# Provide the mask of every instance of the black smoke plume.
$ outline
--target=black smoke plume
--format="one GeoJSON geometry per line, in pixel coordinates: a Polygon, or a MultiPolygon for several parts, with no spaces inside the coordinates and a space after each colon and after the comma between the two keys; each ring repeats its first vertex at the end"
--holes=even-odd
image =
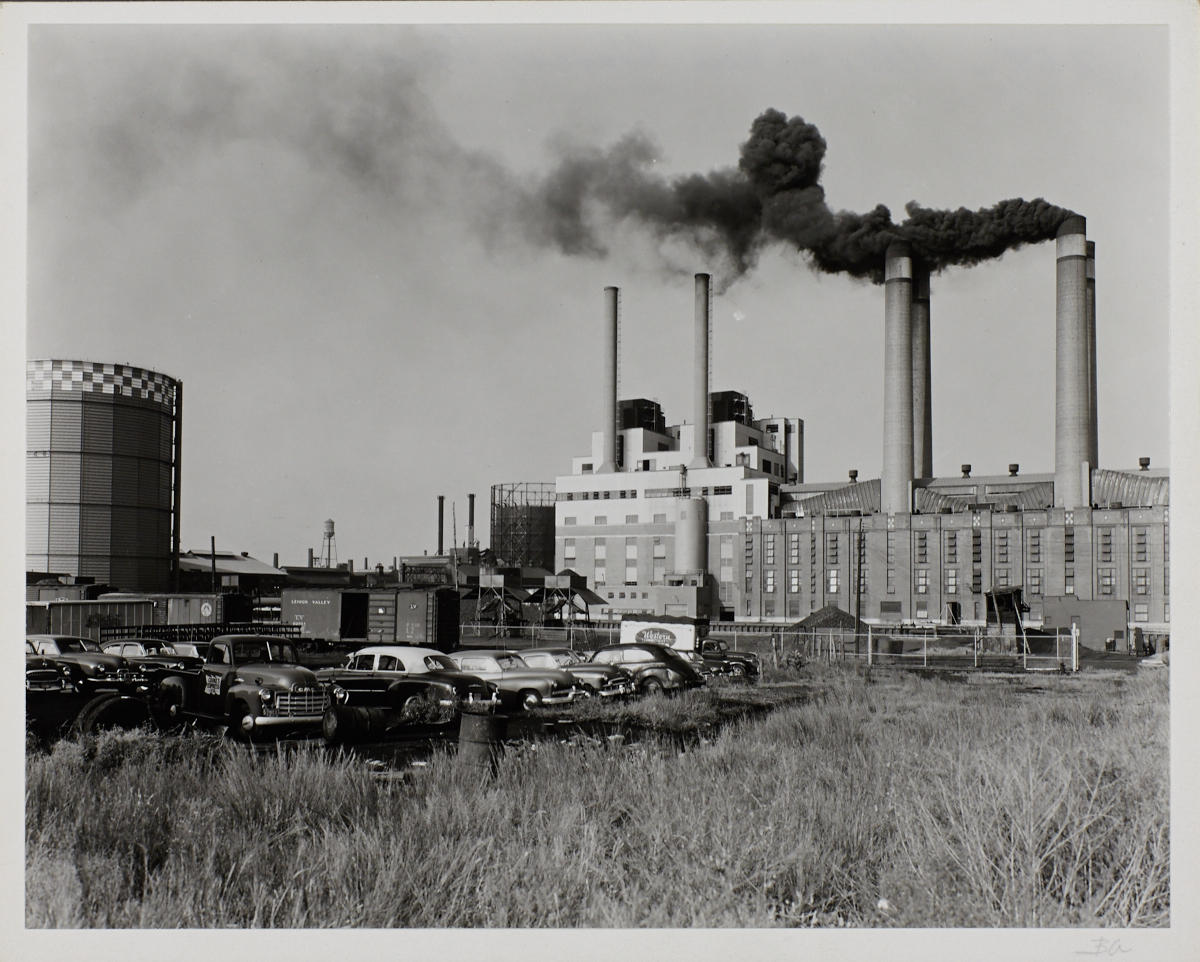
{"type": "Polygon", "coordinates": [[[526,207],[539,238],[573,254],[605,255],[597,211],[619,220],[636,220],[659,236],[687,240],[707,256],[725,256],[733,279],[752,269],[764,244],[782,243],[804,253],[818,270],[882,282],[885,251],[893,240],[907,240],[915,257],[934,272],[949,266],[968,266],[997,257],[1024,244],[1050,240],[1071,211],[1041,200],[1009,199],[983,209],[934,210],[909,202],[904,222],[894,224],[889,209],[881,204],[865,214],[829,210],[820,180],[827,144],[815,125],[770,108],[753,121],[747,141],[741,145],[739,166],[668,180],[652,170],[655,157],[652,145],[643,137],[628,137],[607,151],[578,151],[564,158],[556,170],[535,189],[526,207]]]}

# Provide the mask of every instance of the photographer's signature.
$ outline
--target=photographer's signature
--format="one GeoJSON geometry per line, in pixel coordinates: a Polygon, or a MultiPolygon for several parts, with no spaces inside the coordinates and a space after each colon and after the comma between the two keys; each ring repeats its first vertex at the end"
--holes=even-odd
{"type": "Polygon", "coordinates": [[[1111,957],[1121,955],[1133,951],[1132,949],[1122,946],[1119,939],[1110,939],[1102,937],[1098,937],[1090,941],[1090,948],[1077,950],[1074,954],[1079,955],[1098,957],[1111,957]]]}

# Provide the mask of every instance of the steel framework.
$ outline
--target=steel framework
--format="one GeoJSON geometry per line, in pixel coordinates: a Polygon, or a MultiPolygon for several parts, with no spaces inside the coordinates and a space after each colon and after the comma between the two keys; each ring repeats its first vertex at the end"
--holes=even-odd
{"type": "Polygon", "coordinates": [[[554,562],[554,519],[555,487],[553,483],[535,482],[514,482],[491,486],[491,548],[499,563],[519,567],[539,567],[552,570],[554,562]]]}

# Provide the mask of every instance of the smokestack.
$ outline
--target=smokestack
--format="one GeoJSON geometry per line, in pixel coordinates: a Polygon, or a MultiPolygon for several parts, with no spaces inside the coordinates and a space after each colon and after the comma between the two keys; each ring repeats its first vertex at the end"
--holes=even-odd
{"type": "Polygon", "coordinates": [[[619,435],[617,424],[618,401],[617,394],[618,358],[619,291],[615,285],[604,288],[604,354],[605,366],[603,392],[604,415],[602,430],[601,459],[596,471],[600,473],[615,472],[617,463],[617,439],[619,435]]]}
{"type": "Polygon", "coordinates": [[[1055,488],[1055,506],[1069,509],[1090,504],[1089,476],[1090,408],[1088,369],[1087,306],[1087,246],[1085,217],[1074,215],[1064,221],[1057,231],[1056,315],[1055,488]]]}
{"type": "Polygon", "coordinates": [[[710,466],[707,451],[709,424],[709,343],[711,301],[710,288],[711,275],[704,273],[696,273],[695,278],[694,336],[694,386],[693,403],[694,441],[693,458],[688,468],[702,468],[710,466]]]}
{"type": "Polygon", "coordinates": [[[444,527],[444,505],[445,495],[437,495],[438,509],[438,522],[437,545],[437,555],[441,556],[443,553],[444,527]]]}
{"type": "Polygon", "coordinates": [[[475,493],[468,493],[468,547],[474,547],[475,543],[474,531],[475,517],[475,493]]]}
{"type": "Polygon", "coordinates": [[[1093,468],[1098,467],[1097,372],[1095,301],[1095,242],[1088,241],[1086,247],[1087,256],[1086,271],[1087,284],[1086,295],[1088,374],[1089,404],[1089,462],[1093,468]]]}
{"type": "Polygon", "coordinates": [[[909,490],[913,476],[913,414],[912,261],[910,246],[904,241],[893,241],[887,249],[885,263],[884,447],[881,489],[881,510],[885,513],[909,513],[911,509],[909,490]]]}
{"type": "Polygon", "coordinates": [[[913,425],[913,465],[918,477],[929,478],[933,477],[932,456],[930,302],[930,273],[928,267],[918,262],[913,269],[912,305],[913,425]]]}

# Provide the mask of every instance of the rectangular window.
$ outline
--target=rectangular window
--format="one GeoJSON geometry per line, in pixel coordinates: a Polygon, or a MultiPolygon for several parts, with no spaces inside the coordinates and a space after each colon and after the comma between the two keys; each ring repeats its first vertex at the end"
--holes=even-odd
{"type": "Polygon", "coordinates": [[[788,563],[792,565],[798,565],[800,562],[800,537],[798,533],[792,533],[789,535],[788,558],[788,563]]]}
{"type": "Polygon", "coordinates": [[[720,558],[724,561],[727,559],[732,562],[733,554],[733,540],[732,536],[721,536],[720,543],[720,558]]]}
{"type": "Polygon", "coordinates": [[[1112,528],[1100,528],[1099,535],[1098,560],[1103,563],[1110,563],[1112,560],[1112,528]]]}
{"type": "Polygon", "coordinates": [[[665,580],[665,566],[660,564],[655,564],[653,570],[652,581],[656,584],[662,584],[665,580]]]}
{"type": "Polygon", "coordinates": [[[606,568],[601,565],[597,565],[594,570],[594,583],[598,586],[604,585],[607,583],[606,578],[606,568]]]}
{"type": "Polygon", "coordinates": [[[945,570],[945,590],[947,594],[957,594],[957,569],[951,568],[945,570]]]}
{"type": "Polygon", "coordinates": [[[638,515],[636,514],[625,515],[625,524],[638,524],[638,515]]]}
{"type": "Polygon", "coordinates": [[[1144,563],[1148,561],[1148,529],[1145,527],[1138,527],[1133,529],[1134,543],[1134,549],[1133,553],[1135,562],[1144,563]]]}
{"type": "Polygon", "coordinates": [[[1163,595],[1168,597],[1170,588],[1170,571],[1169,566],[1165,566],[1163,570],[1163,595]]]}
{"type": "Polygon", "coordinates": [[[946,538],[945,559],[948,564],[957,564],[957,532],[953,531],[947,531],[946,538]]]}
{"type": "Polygon", "coordinates": [[[772,569],[767,569],[764,573],[764,590],[768,593],[774,593],[775,589],[775,571],[772,569]]]}
{"type": "Polygon", "coordinates": [[[917,531],[915,535],[914,551],[915,555],[915,562],[918,564],[927,564],[927,533],[923,531],[917,531]]]}
{"type": "Polygon", "coordinates": [[[734,576],[734,570],[732,565],[721,564],[719,572],[719,580],[723,583],[732,583],[734,576]]]}
{"type": "Polygon", "coordinates": [[[1149,594],[1149,568],[1137,568],[1133,570],[1134,593],[1138,595],[1145,595],[1149,594]]]}
{"type": "Polygon", "coordinates": [[[1073,526],[1067,526],[1064,530],[1064,561],[1068,563],[1073,563],[1075,559],[1074,555],[1075,549],[1075,534],[1073,526]]]}
{"type": "Polygon", "coordinates": [[[800,569],[789,569],[788,576],[789,582],[788,587],[789,593],[797,594],[801,591],[800,584],[800,569]]]}
{"type": "Polygon", "coordinates": [[[624,580],[626,585],[634,585],[638,584],[638,570],[636,565],[627,565],[625,571],[625,578],[624,580]]]}
{"type": "Polygon", "coordinates": [[[1163,534],[1164,556],[1164,561],[1169,561],[1169,525],[1164,524],[1163,534]]]}
{"type": "Polygon", "coordinates": [[[1148,613],[1148,604],[1144,602],[1135,603],[1133,607],[1134,611],[1133,618],[1134,622],[1146,622],[1149,620],[1148,613]]]}
{"type": "Polygon", "coordinates": [[[666,559],[666,547],[661,539],[656,538],[653,545],[653,558],[658,559],[666,559]]]}
{"type": "Polygon", "coordinates": [[[887,594],[896,594],[896,570],[893,568],[888,568],[886,577],[887,585],[887,594]]]}
{"type": "Polygon", "coordinates": [[[1074,568],[1064,568],[1064,594],[1071,595],[1075,594],[1074,575],[1074,568]]]}
{"type": "Polygon", "coordinates": [[[764,564],[772,566],[775,562],[775,543],[776,539],[774,535],[766,535],[764,539],[764,564]]]}
{"type": "Polygon", "coordinates": [[[745,489],[746,493],[746,506],[745,511],[747,516],[753,516],[754,512],[754,490],[752,485],[747,484],[745,489]]]}
{"type": "Polygon", "coordinates": [[[1097,571],[1098,593],[1102,595],[1111,596],[1114,592],[1114,583],[1115,581],[1113,568],[1099,568],[1097,571]]]}
{"type": "Polygon", "coordinates": [[[564,516],[564,525],[576,525],[576,517],[570,516],[564,516]]]}
{"type": "Polygon", "coordinates": [[[829,594],[837,594],[839,591],[839,570],[835,568],[829,570],[827,574],[828,579],[827,586],[829,594]]]}
{"type": "Polygon", "coordinates": [[[995,582],[998,587],[1007,587],[1009,583],[1009,573],[1007,568],[1000,567],[995,570],[995,582]]]}
{"type": "Polygon", "coordinates": [[[978,565],[982,563],[982,533],[977,530],[972,530],[972,560],[973,564],[978,565]]]}
{"type": "Polygon", "coordinates": [[[1040,532],[1034,531],[1029,533],[1029,562],[1036,564],[1041,562],[1041,549],[1040,532]]]}
{"type": "Polygon", "coordinates": [[[915,574],[916,576],[915,589],[917,594],[926,594],[928,591],[928,569],[921,568],[916,570],[915,574]]]}
{"type": "Polygon", "coordinates": [[[658,513],[653,515],[653,523],[658,524],[662,524],[667,522],[667,518],[665,513],[658,513]]]}
{"type": "Polygon", "coordinates": [[[638,545],[636,539],[627,539],[625,546],[625,556],[627,560],[636,560],[638,556],[638,545]]]}
{"type": "Polygon", "coordinates": [[[895,532],[888,532],[886,538],[886,559],[888,565],[894,565],[895,561],[896,545],[895,532]]]}
{"type": "Polygon", "coordinates": [[[607,525],[607,516],[601,515],[595,517],[594,525],[599,526],[603,526],[607,525]]]}
{"type": "Polygon", "coordinates": [[[607,552],[607,542],[603,540],[597,540],[595,544],[595,551],[594,556],[597,562],[600,562],[606,560],[607,552]]]}
{"type": "Polygon", "coordinates": [[[836,533],[826,533],[826,552],[825,563],[829,566],[834,566],[838,564],[839,546],[839,535],[836,533]]]}
{"type": "Polygon", "coordinates": [[[1040,596],[1042,593],[1042,568],[1030,568],[1027,573],[1028,588],[1030,595],[1040,596]]]}
{"type": "Polygon", "coordinates": [[[1007,532],[997,532],[995,535],[995,547],[996,563],[1001,564],[1007,564],[1009,559],[1008,554],[1008,536],[1007,532]]]}
{"type": "Polygon", "coordinates": [[[569,538],[564,540],[564,561],[572,561],[576,560],[576,550],[575,539],[569,538]]]}
{"type": "Polygon", "coordinates": [[[722,511],[720,513],[719,520],[724,521],[730,521],[734,520],[734,513],[731,511],[722,511]]]}

